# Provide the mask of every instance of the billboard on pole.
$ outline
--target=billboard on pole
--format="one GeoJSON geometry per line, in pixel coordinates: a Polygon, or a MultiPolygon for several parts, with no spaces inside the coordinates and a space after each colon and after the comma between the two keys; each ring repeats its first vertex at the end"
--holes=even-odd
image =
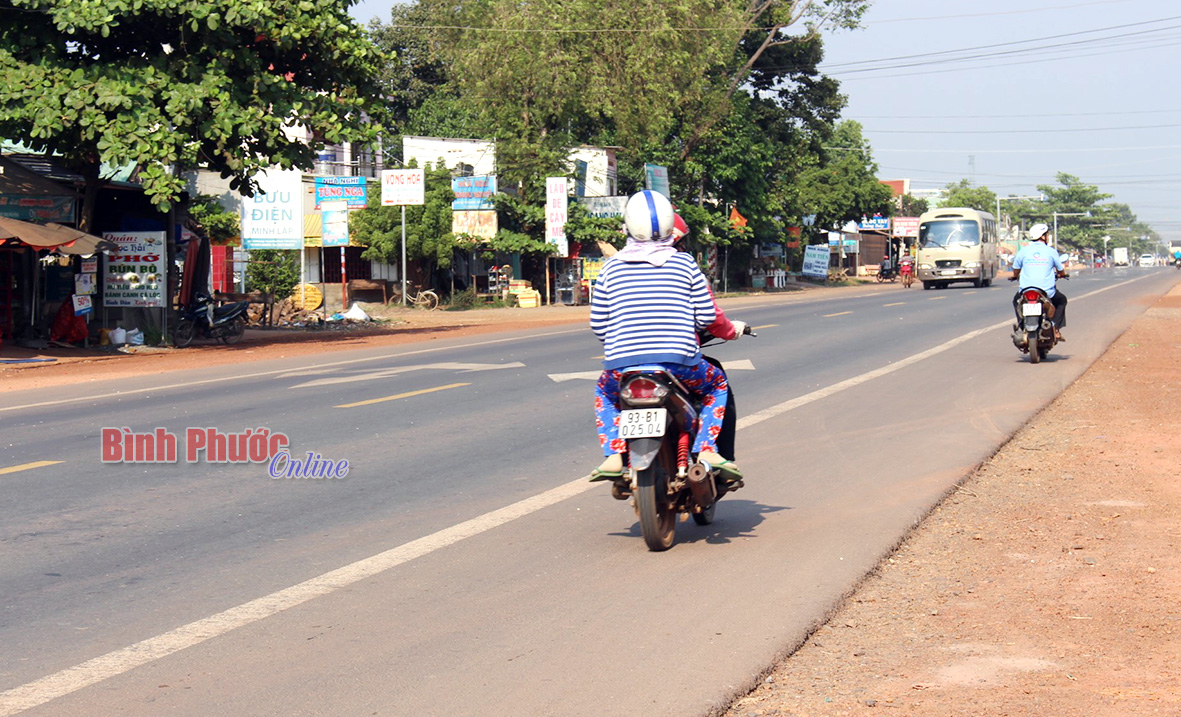
{"type": "Polygon", "coordinates": [[[303,249],[303,214],[302,173],[298,170],[269,170],[258,175],[259,192],[243,201],[241,219],[241,234],[244,248],[248,250],[261,249],[303,249]]]}
{"type": "Polygon", "coordinates": [[[423,205],[425,201],[424,169],[397,169],[395,170],[383,170],[381,174],[381,206],[416,205],[423,205]]]}
{"type": "Polygon", "coordinates": [[[546,177],[546,242],[558,246],[558,255],[566,258],[569,254],[568,242],[564,230],[568,215],[567,177],[546,177]]]}

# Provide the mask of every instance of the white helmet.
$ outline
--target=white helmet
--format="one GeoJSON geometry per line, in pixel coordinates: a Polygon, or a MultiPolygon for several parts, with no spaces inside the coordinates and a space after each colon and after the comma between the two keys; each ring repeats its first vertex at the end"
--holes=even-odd
{"type": "Polygon", "coordinates": [[[675,213],[669,200],[662,194],[649,190],[644,190],[631,196],[626,205],[624,215],[625,226],[629,235],[638,241],[656,241],[669,238],[673,232],[675,217],[675,213]]]}
{"type": "Polygon", "coordinates": [[[1028,234],[1031,241],[1037,241],[1042,240],[1049,231],[1049,226],[1044,223],[1039,223],[1034,225],[1028,230],[1028,234]]]}

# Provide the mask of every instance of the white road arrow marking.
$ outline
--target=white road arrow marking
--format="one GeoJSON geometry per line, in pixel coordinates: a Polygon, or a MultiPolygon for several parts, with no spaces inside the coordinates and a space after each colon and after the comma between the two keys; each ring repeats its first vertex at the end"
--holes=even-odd
{"type": "Polygon", "coordinates": [[[319,379],[291,386],[292,389],[316,387],[388,378],[407,372],[425,370],[445,370],[464,372],[472,372],[524,367],[525,363],[517,362],[498,364],[441,362],[383,369],[353,375],[319,379]]]}

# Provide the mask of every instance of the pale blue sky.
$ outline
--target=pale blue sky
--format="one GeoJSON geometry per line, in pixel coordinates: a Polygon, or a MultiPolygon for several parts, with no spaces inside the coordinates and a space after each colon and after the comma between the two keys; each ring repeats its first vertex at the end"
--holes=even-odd
{"type": "MultiPolygon", "coordinates": [[[[849,101],[844,117],[862,122],[883,179],[910,178],[915,188],[935,188],[969,177],[1004,196],[1037,194],[1036,184],[1052,184],[1058,170],[1073,174],[1126,204],[1167,239],[1181,240],[1181,97],[1176,89],[1181,75],[1181,4],[1171,0],[993,0],[990,4],[957,0],[878,0],[865,16],[863,29],[827,34],[825,72],[840,80],[849,101]]],[[[363,22],[375,16],[387,22],[394,0],[361,0],[351,13],[363,22]]]]}

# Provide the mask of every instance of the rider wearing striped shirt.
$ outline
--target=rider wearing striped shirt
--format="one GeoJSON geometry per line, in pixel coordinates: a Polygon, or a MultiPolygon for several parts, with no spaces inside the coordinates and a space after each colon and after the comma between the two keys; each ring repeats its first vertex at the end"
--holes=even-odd
{"type": "Polygon", "coordinates": [[[606,262],[592,292],[590,325],[605,349],[604,370],[596,386],[596,424],[606,460],[591,473],[591,481],[622,477],[626,442],[618,436],[620,370],[635,365],[659,364],[702,397],[701,423],[692,448],[699,460],[735,479],[742,477],[735,464],[717,453],[717,443],[725,413],[728,389],[724,373],[701,357],[697,333],[706,330],[722,339],[737,340],[745,325],[729,321],[716,303],[704,276],[690,255],[676,251],[675,212],[665,196],[647,189],[630,197],[625,210],[625,224],[628,234],[627,246],[606,262]]]}

